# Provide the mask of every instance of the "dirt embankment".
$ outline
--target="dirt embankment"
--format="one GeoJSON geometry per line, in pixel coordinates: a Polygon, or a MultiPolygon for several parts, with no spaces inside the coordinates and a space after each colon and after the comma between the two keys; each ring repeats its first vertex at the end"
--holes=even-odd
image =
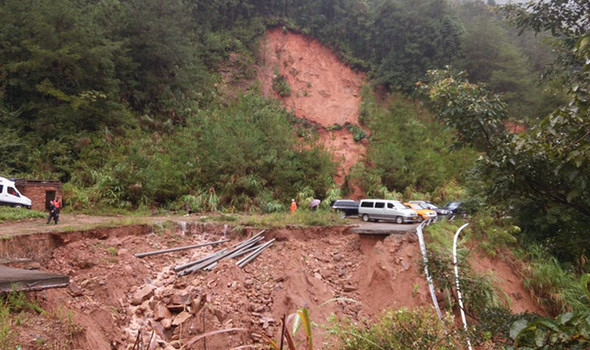
{"type": "MultiPolygon", "coordinates": [[[[183,346],[190,349],[225,349],[244,345],[265,344],[259,335],[264,334],[274,339],[279,338],[281,318],[303,307],[307,307],[315,324],[325,324],[331,314],[361,322],[366,319],[373,319],[385,308],[429,306],[430,299],[421,270],[421,258],[415,235],[366,236],[350,233],[347,226],[307,228],[275,229],[264,233],[265,241],[275,238],[275,243],[261,255],[243,268],[238,268],[234,259],[224,259],[212,270],[177,277],[173,267],[192,261],[242,241],[259,230],[183,221],[175,224],[165,223],[147,227],[131,226],[72,233],[24,235],[1,243],[5,257],[9,252],[33,259],[34,267],[71,276],[70,288],[45,290],[33,293],[47,313],[23,319],[18,340],[23,349],[42,349],[39,344],[86,349],[129,349],[138,344],[169,350],[183,346]],[[223,238],[232,240],[221,245],[138,258],[133,254],[219,240],[223,238]],[[35,257],[32,250],[23,250],[23,243],[48,241],[52,249],[40,250],[43,256],[35,257]],[[199,338],[202,333],[237,328],[231,332],[199,338]]],[[[505,292],[514,297],[511,306],[514,311],[538,310],[520,283],[515,283],[505,292]]],[[[319,344],[332,341],[322,328],[314,328],[314,343],[319,344]]],[[[519,281],[512,271],[501,268],[502,279],[519,281]]]]}

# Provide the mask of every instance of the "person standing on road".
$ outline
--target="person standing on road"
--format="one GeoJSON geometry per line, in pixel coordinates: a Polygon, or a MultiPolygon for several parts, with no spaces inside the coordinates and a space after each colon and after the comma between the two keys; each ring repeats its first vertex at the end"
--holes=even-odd
{"type": "Polygon", "coordinates": [[[59,197],[56,197],[54,200],[50,201],[49,214],[48,221],[47,219],[47,223],[48,225],[51,221],[53,219],[56,225],[58,223],[60,210],[61,206],[61,202],[59,197]]]}
{"type": "Polygon", "coordinates": [[[317,199],[314,198],[310,203],[310,206],[312,211],[317,211],[317,209],[319,205],[321,202],[321,200],[317,199]]]}
{"type": "Polygon", "coordinates": [[[294,214],[297,208],[297,204],[293,198],[291,204],[290,208],[291,214],[294,214]]]}

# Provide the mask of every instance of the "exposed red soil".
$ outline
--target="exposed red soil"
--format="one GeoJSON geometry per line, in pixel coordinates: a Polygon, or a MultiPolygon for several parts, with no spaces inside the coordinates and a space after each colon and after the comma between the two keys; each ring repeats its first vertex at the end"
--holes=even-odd
{"type": "MultiPolygon", "coordinates": [[[[171,349],[192,343],[187,349],[228,349],[244,345],[268,344],[256,334],[264,334],[276,340],[280,335],[281,318],[303,307],[307,307],[315,324],[326,324],[329,316],[345,317],[360,322],[373,319],[385,308],[429,306],[431,302],[421,268],[421,257],[413,230],[403,235],[376,236],[348,233],[348,226],[305,228],[275,229],[264,233],[265,241],[275,238],[275,243],[260,256],[242,269],[236,266],[235,260],[224,259],[211,272],[200,272],[185,276],[177,276],[172,268],[237,243],[259,230],[252,229],[233,229],[225,225],[202,224],[193,217],[171,224],[156,224],[154,231],[148,226],[125,226],[81,232],[23,235],[2,243],[3,256],[32,258],[34,267],[70,276],[71,286],[64,289],[50,289],[32,293],[41,307],[47,311],[46,315],[24,317],[19,326],[18,344],[24,349],[67,348],[84,349],[129,349],[138,344],[146,348],[151,339],[151,349],[171,349]],[[232,241],[219,246],[212,246],[139,258],[133,255],[138,253],[219,240],[225,237],[232,241]],[[201,333],[232,328],[240,330],[199,339],[201,333]],[[23,246],[35,241],[37,246],[48,245],[49,249],[37,249],[39,255],[23,246]]],[[[515,272],[500,261],[491,262],[487,257],[477,257],[473,266],[476,271],[494,270],[494,279],[510,298],[510,306],[514,312],[540,311],[523,288],[515,272]]],[[[319,348],[334,341],[321,327],[315,327],[313,338],[319,348]]]]}
{"type": "Polygon", "coordinates": [[[327,131],[335,125],[344,126],[348,124],[359,125],[359,106],[361,101],[360,90],[365,81],[365,74],[355,72],[338,60],[334,54],[316,40],[300,34],[284,32],[278,28],[267,31],[261,46],[260,68],[258,75],[265,96],[273,97],[281,101],[285,107],[299,117],[320,125],[320,142],[334,155],[333,159],[340,164],[335,180],[336,184],[342,184],[351,167],[365,155],[365,145],[354,141],[349,130],[327,131]],[[284,76],[291,90],[291,96],[281,97],[272,89],[272,82],[278,73],[284,76]]]}
{"type": "Polygon", "coordinates": [[[545,316],[548,314],[539,306],[534,297],[529,291],[524,288],[519,271],[521,270],[508,252],[502,257],[497,257],[493,259],[480,252],[473,252],[469,264],[472,269],[477,273],[488,277],[496,287],[508,297],[507,303],[510,305],[510,309],[515,313],[531,312],[545,316]]]}

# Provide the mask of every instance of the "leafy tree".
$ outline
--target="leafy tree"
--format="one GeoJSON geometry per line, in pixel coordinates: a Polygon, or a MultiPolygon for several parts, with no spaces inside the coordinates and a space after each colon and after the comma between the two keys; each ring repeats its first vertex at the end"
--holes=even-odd
{"type": "Polygon", "coordinates": [[[117,45],[104,39],[102,35],[104,31],[92,21],[92,16],[87,14],[90,5],[66,0],[57,2],[40,0],[30,2],[8,1],[3,2],[0,21],[2,28],[0,36],[0,59],[3,63],[0,69],[0,74],[3,78],[0,87],[5,108],[12,112],[18,111],[17,118],[11,118],[4,121],[9,125],[28,131],[33,130],[43,141],[62,133],[74,133],[79,130],[97,130],[103,123],[112,122],[111,116],[116,116],[120,106],[108,100],[117,94],[117,84],[114,78],[114,66],[112,61],[117,45]]]}
{"type": "Polygon", "coordinates": [[[471,147],[490,156],[507,142],[508,136],[505,131],[503,121],[507,118],[506,105],[497,95],[493,95],[478,85],[467,82],[464,73],[454,74],[448,70],[435,70],[428,73],[430,84],[424,86],[428,91],[428,95],[434,109],[438,111],[437,118],[443,121],[447,126],[457,130],[457,144],[462,147],[471,147]]]}
{"type": "Polygon", "coordinates": [[[118,71],[121,76],[123,96],[133,109],[157,119],[171,120],[177,122],[185,117],[175,104],[186,99],[198,97],[194,92],[206,93],[207,89],[194,89],[202,85],[208,87],[208,73],[198,54],[199,46],[196,40],[190,8],[186,2],[181,0],[167,1],[152,0],[144,1],[129,0],[123,3],[124,21],[116,38],[125,40],[125,50],[132,61],[118,71]]]}
{"type": "Polygon", "coordinates": [[[371,41],[372,45],[370,59],[373,64],[373,76],[378,83],[382,83],[393,89],[401,89],[405,91],[413,91],[414,83],[421,79],[426,70],[441,67],[458,54],[457,48],[462,30],[460,26],[449,17],[443,1],[424,1],[420,2],[383,0],[374,4],[371,41]]]}
{"type": "MultiPolygon", "coordinates": [[[[562,2],[554,0],[539,7],[532,5],[525,11],[514,14],[515,21],[524,26],[530,25],[534,28],[549,28],[563,36],[561,48],[573,50],[576,60],[567,59],[559,63],[563,67],[570,67],[567,71],[569,104],[557,109],[546,117],[536,126],[517,136],[509,136],[501,130],[501,121],[505,113],[504,106],[499,99],[488,96],[481,88],[463,83],[447,75],[435,73],[438,77],[432,86],[431,97],[439,110],[439,115],[458,130],[458,139],[461,143],[474,145],[487,155],[478,164],[477,172],[485,185],[486,191],[491,200],[509,200],[524,204],[523,208],[530,208],[516,213],[527,234],[537,239],[558,238],[558,242],[553,241],[554,252],[562,254],[573,250],[566,245],[569,236],[574,235],[586,243],[590,238],[587,232],[581,228],[590,216],[589,170],[587,160],[590,156],[588,97],[590,79],[588,65],[589,59],[588,33],[560,27],[570,21],[588,23],[581,13],[561,10],[562,2]],[[523,215],[537,209],[535,220],[523,215]],[[557,231],[540,230],[555,227],[562,227],[557,231]],[[563,14],[574,16],[565,20],[563,14]]],[[[581,247],[575,251],[580,256],[586,256],[586,249],[581,247]]],[[[567,260],[584,261],[570,255],[567,260]]],[[[572,57],[564,53],[560,57],[572,57]]]]}
{"type": "MultiPolygon", "coordinates": [[[[449,146],[452,141],[452,134],[444,130],[444,126],[435,120],[418,105],[400,97],[396,97],[397,101],[385,107],[378,105],[375,96],[364,91],[362,114],[368,115],[366,123],[371,131],[371,135],[367,155],[367,166],[374,167],[381,184],[385,185],[387,189],[401,192],[409,187],[422,192],[433,192],[439,187],[468,168],[473,160],[473,154],[469,149],[458,152],[451,151],[449,146]]],[[[366,174],[369,178],[373,175],[366,174]]]]}
{"type": "Polygon", "coordinates": [[[532,119],[535,122],[549,112],[548,107],[555,108],[558,101],[553,95],[544,91],[546,84],[540,84],[539,80],[549,60],[546,53],[551,51],[549,47],[537,38],[531,35],[530,31],[525,32],[526,36],[518,37],[517,33],[490,7],[478,1],[463,2],[456,8],[458,16],[466,29],[463,38],[461,59],[456,62],[457,66],[468,73],[470,81],[474,83],[485,83],[487,89],[497,94],[501,94],[503,100],[507,105],[507,112],[510,118],[522,123],[532,119]]]}
{"type": "MultiPolygon", "coordinates": [[[[587,349],[590,342],[590,324],[588,321],[590,317],[590,310],[567,312],[559,315],[554,319],[543,317],[533,320],[521,319],[517,320],[511,325],[510,336],[514,341],[514,349],[587,349]]],[[[581,277],[580,283],[586,292],[585,299],[590,298],[590,293],[588,287],[590,279],[590,275],[586,274],[581,277]]]]}

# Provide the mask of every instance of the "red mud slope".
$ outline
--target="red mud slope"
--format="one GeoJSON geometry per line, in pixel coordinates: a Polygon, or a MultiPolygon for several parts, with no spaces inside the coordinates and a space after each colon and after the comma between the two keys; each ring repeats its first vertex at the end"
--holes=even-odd
{"type": "Polygon", "coordinates": [[[340,164],[335,182],[343,184],[344,177],[352,166],[365,154],[365,146],[361,143],[356,143],[347,129],[329,131],[324,128],[338,124],[342,126],[348,123],[358,125],[358,111],[361,100],[360,89],[365,80],[365,75],[355,72],[339,61],[333,53],[317,41],[300,34],[284,33],[279,29],[267,31],[261,46],[260,68],[258,77],[262,84],[263,93],[268,97],[272,96],[280,100],[288,110],[293,111],[299,118],[303,118],[320,126],[320,140],[334,156],[334,160],[340,164]],[[291,89],[291,96],[282,98],[272,90],[272,81],[277,72],[285,76],[291,89]]]}

